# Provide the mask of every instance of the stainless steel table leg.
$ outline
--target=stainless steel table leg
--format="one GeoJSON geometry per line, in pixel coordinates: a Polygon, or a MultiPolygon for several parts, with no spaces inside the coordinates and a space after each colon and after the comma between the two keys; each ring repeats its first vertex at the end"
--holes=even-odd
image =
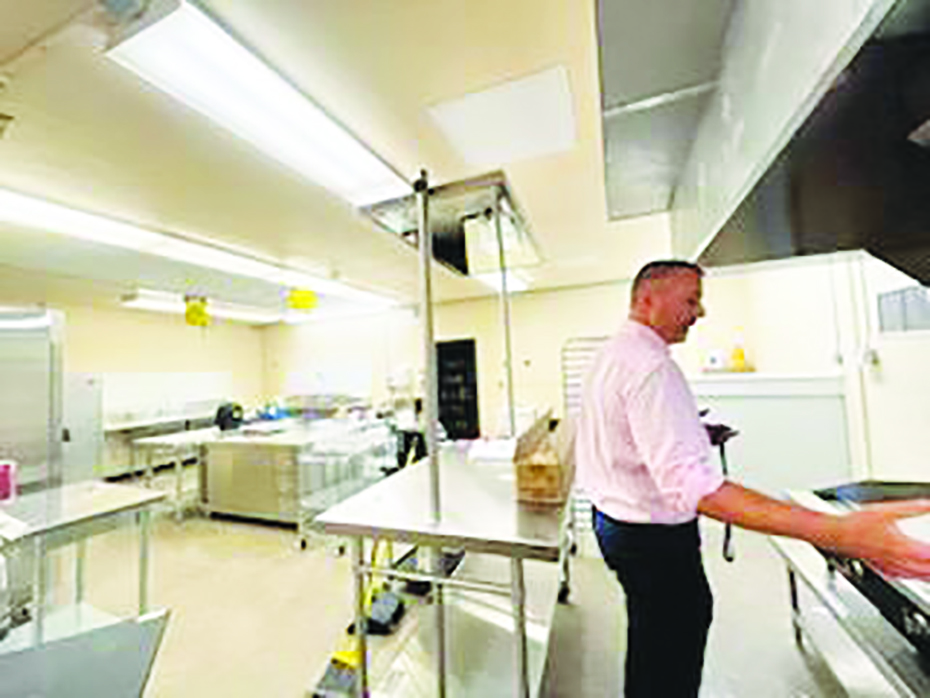
{"type": "Polygon", "coordinates": [[[45,606],[48,583],[48,563],[46,553],[45,540],[41,534],[34,537],[34,549],[35,561],[33,586],[34,598],[34,644],[37,646],[42,644],[44,640],[45,606]]]}
{"type": "Polygon", "coordinates": [[[149,576],[150,519],[151,514],[148,509],[144,509],[138,512],[139,536],[139,552],[140,556],[139,563],[139,614],[143,615],[148,612],[149,576]]]}
{"type": "Polygon", "coordinates": [[[146,454],[145,461],[145,478],[146,486],[151,487],[153,486],[154,473],[153,454],[152,449],[146,448],[145,450],[146,454]]]}
{"type": "Polygon", "coordinates": [[[515,630],[514,634],[515,682],[515,691],[514,695],[518,698],[529,698],[526,627],[525,606],[525,589],[522,559],[515,557],[511,559],[511,592],[515,630]]]}
{"type": "Polygon", "coordinates": [[[183,517],[183,455],[180,448],[175,453],[176,481],[176,486],[175,517],[178,522],[182,521],[183,517]]]}
{"type": "MultiPolygon", "coordinates": [[[[446,633],[444,595],[444,589],[442,585],[435,582],[433,586],[434,604],[434,612],[436,655],[437,685],[438,698],[446,698],[447,692],[447,662],[446,633]]],[[[432,560],[431,570],[437,578],[443,576],[441,548],[431,548],[432,560]]]]}
{"type": "Polygon", "coordinates": [[[364,570],[365,563],[364,552],[364,539],[360,537],[353,539],[356,606],[355,621],[355,632],[358,642],[359,661],[356,685],[356,697],[361,698],[368,698],[368,671],[367,636],[365,599],[366,593],[365,585],[366,577],[364,570]]]}
{"type": "Polygon", "coordinates": [[[75,546],[75,603],[79,605],[84,601],[84,584],[85,568],[86,546],[87,542],[86,539],[80,539],[75,546]]]}

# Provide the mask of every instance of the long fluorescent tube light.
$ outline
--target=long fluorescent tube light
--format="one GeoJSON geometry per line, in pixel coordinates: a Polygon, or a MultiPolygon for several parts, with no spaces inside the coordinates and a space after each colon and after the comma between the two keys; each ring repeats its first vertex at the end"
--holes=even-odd
{"type": "Polygon", "coordinates": [[[257,279],[286,287],[310,289],[323,295],[329,295],[376,307],[393,306],[393,301],[378,295],[356,289],[339,282],[320,278],[296,270],[288,269],[215,247],[152,231],[94,214],[84,212],[41,199],[0,188],[0,222],[53,233],[157,256],[234,275],[257,279]]]}
{"type": "MultiPolygon", "coordinates": [[[[139,291],[124,298],[121,304],[128,308],[176,314],[184,314],[186,310],[186,303],[182,295],[144,289],[139,291]]],[[[211,317],[238,321],[250,324],[272,324],[282,320],[282,313],[274,311],[208,300],[207,311],[211,317]]]]}
{"type": "Polygon", "coordinates": [[[0,330],[23,330],[44,329],[52,326],[52,315],[47,311],[28,310],[12,308],[0,308],[0,330]]]}
{"type": "MultiPolygon", "coordinates": [[[[341,308],[336,310],[316,309],[308,312],[291,310],[279,311],[265,308],[207,300],[207,312],[212,317],[261,325],[280,323],[291,325],[355,318],[382,312],[382,310],[368,306],[364,307],[341,308]]],[[[177,314],[186,314],[186,303],[184,297],[178,294],[147,289],[140,289],[134,293],[126,296],[121,300],[121,305],[127,308],[177,314]]]]}
{"type": "MultiPolygon", "coordinates": [[[[523,277],[511,270],[506,270],[507,293],[519,293],[529,290],[529,282],[523,277]]],[[[470,277],[499,292],[502,292],[502,281],[500,272],[487,272],[489,273],[472,274],[470,277]]]]}
{"type": "Polygon", "coordinates": [[[411,192],[411,186],[350,133],[273,70],[240,44],[205,14],[191,4],[174,0],[175,9],[111,48],[108,55],[118,63],[256,147],[272,158],[359,206],[404,196],[411,192]]]}

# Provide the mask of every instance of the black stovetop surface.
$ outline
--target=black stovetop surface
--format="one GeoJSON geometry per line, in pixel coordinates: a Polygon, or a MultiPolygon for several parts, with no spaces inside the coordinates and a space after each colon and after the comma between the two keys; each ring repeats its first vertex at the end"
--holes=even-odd
{"type": "Polygon", "coordinates": [[[889,501],[898,501],[914,499],[930,499],[930,482],[893,482],[873,480],[866,480],[828,488],[819,489],[813,493],[825,500],[850,504],[864,504],[889,501]]]}

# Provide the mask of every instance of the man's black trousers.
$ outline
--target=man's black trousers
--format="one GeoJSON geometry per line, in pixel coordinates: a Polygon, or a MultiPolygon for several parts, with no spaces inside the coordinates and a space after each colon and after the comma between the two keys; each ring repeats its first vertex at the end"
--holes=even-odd
{"type": "Polygon", "coordinates": [[[712,616],[712,594],[703,569],[697,521],[675,525],[641,524],[617,521],[594,509],[595,531],[604,560],[615,573],[625,593],[628,619],[627,648],[624,685],[626,698],[697,698],[700,685],[705,647],[712,616]]]}

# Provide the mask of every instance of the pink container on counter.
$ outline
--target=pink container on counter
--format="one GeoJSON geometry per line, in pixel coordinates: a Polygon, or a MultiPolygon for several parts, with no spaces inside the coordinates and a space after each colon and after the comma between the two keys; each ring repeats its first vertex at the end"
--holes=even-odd
{"type": "Polygon", "coordinates": [[[17,465],[15,461],[4,460],[0,460],[0,502],[10,501],[15,498],[17,490],[17,476],[16,478],[17,465]]]}

